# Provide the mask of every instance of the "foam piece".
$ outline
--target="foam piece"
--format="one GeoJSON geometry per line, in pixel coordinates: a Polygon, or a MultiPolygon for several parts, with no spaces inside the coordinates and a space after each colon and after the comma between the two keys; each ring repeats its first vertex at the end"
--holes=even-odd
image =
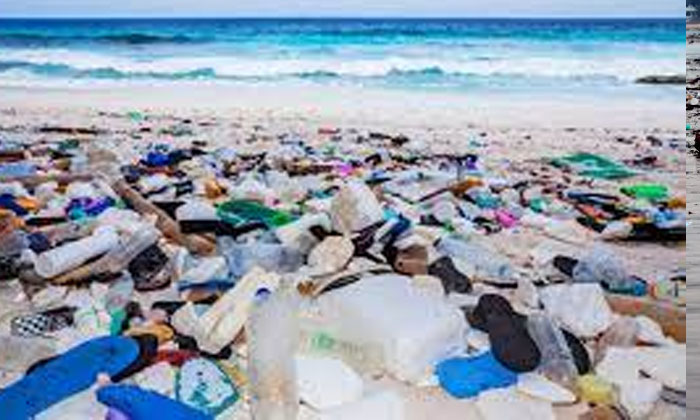
{"type": "Polygon", "coordinates": [[[325,294],[319,298],[319,307],[328,329],[334,336],[353,342],[379,345],[382,350],[383,368],[401,380],[418,382],[431,373],[436,362],[461,353],[465,350],[465,333],[467,326],[463,316],[458,309],[449,305],[443,300],[411,286],[410,277],[389,274],[367,277],[353,284],[325,294]]]}
{"type": "Polygon", "coordinates": [[[296,360],[297,380],[301,400],[318,410],[323,410],[357,400],[363,395],[363,382],[357,373],[339,359],[301,355],[297,355],[296,360]]]}

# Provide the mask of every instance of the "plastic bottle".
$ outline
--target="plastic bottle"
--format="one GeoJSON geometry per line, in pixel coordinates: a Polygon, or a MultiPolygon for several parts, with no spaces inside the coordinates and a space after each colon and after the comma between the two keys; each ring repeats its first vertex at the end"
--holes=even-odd
{"type": "Polygon", "coordinates": [[[627,273],[619,258],[610,250],[602,246],[597,245],[574,266],[572,276],[575,282],[588,283],[600,283],[608,290],[615,293],[629,294],[638,296],[646,294],[646,285],[642,280],[628,274],[627,273]]]}
{"type": "Polygon", "coordinates": [[[38,256],[36,261],[35,268],[38,274],[44,278],[52,278],[73,269],[78,267],[90,259],[105,253],[115,247],[119,244],[119,236],[114,229],[111,228],[97,229],[91,236],[50,250],[43,253],[38,256]]]}
{"type": "Polygon", "coordinates": [[[541,313],[536,313],[528,316],[527,327],[529,332],[541,353],[541,363],[537,370],[551,380],[572,390],[576,389],[576,381],[578,377],[578,373],[572,353],[561,330],[548,315],[541,313]]]}
{"type": "Polygon", "coordinates": [[[506,258],[493,252],[486,248],[474,242],[461,240],[453,237],[448,237],[443,239],[437,244],[436,248],[439,252],[469,265],[476,277],[497,282],[512,282],[513,278],[513,270],[510,261],[506,258]]]}
{"type": "Polygon", "coordinates": [[[120,241],[118,245],[109,252],[106,256],[107,267],[110,272],[117,272],[123,269],[137,256],[146,249],[158,241],[160,234],[155,228],[138,230],[125,241],[120,241]]]}
{"type": "Polygon", "coordinates": [[[297,418],[299,397],[294,356],[298,340],[298,297],[290,290],[281,290],[255,305],[251,312],[246,330],[248,344],[248,365],[251,395],[251,412],[253,420],[293,420],[297,418]]]}

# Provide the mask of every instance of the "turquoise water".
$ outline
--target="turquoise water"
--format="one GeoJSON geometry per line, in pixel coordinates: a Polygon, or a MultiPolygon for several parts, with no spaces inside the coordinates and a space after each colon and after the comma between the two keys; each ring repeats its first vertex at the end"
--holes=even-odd
{"type": "Polygon", "coordinates": [[[537,90],[595,89],[614,92],[632,88],[637,77],[652,74],[685,73],[685,26],[682,20],[539,20],[475,19],[460,20],[432,19],[202,19],[163,19],[159,20],[0,20],[0,84],[67,83],[88,83],[95,81],[174,83],[179,81],[236,82],[252,83],[300,80],[312,83],[386,87],[402,89],[438,89],[471,91],[480,89],[537,90]]]}

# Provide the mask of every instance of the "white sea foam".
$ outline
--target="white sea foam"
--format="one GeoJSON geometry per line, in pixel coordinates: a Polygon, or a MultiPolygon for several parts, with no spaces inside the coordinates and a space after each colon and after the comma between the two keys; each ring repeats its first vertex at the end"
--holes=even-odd
{"type": "MultiPolygon", "coordinates": [[[[266,78],[290,76],[327,74],[345,77],[380,77],[394,75],[398,73],[429,72],[454,75],[550,78],[576,78],[606,77],[624,81],[629,81],[641,76],[652,74],[676,74],[684,72],[684,63],[678,57],[670,56],[665,57],[630,54],[610,57],[591,55],[580,55],[526,56],[521,54],[510,57],[484,59],[467,55],[451,57],[405,56],[398,55],[378,57],[311,56],[291,59],[283,58],[226,55],[218,56],[183,56],[160,58],[139,58],[64,49],[8,49],[0,52],[0,65],[8,63],[23,63],[30,66],[65,66],[74,71],[85,72],[104,70],[119,72],[124,76],[141,75],[173,76],[196,72],[211,71],[215,77],[259,77],[266,78]]],[[[0,78],[6,78],[9,74],[0,72],[0,78]]]]}

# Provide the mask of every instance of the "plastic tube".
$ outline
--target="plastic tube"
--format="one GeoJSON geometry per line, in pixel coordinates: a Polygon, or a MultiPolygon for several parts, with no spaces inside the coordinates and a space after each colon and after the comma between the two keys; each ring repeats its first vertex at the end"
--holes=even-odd
{"type": "Polygon", "coordinates": [[[105,253],[118,245],[119,241],[119,236],[114,229],[111,228],[97,229],[91,236],[59,247],[43,253],[38,256],[35,266],[36,271],[42,278],[52,278],[80,266],[87,261],[92,258],[105,253]]]}

